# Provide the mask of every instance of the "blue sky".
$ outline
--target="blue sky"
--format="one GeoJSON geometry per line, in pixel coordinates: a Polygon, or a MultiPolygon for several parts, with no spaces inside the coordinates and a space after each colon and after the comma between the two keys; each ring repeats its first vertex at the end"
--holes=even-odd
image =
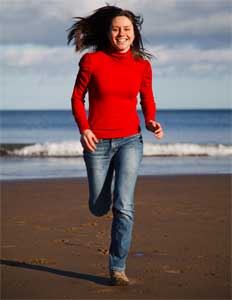
{"type": "MultiPolygon", "coordinates": [[[[231,97],[232,93],[231,82],[232,58],[231,39],[232,35],[231,14],[232,2],[228,0],[116,0],[107,2],[133,11],[142,15],[144,19],[142,31],[145,47],[157,57],[152,61],[153,75],[153,86],[158,109],[193,108],[231,108],[231,97]]],[[[97,0],[1,0],[0,11],[0,24],[1,32],[0,36],[1,94],[1,109],[70,109],[70,98],[78,69],[78,62],[81,56],[75,53],[73,46],[66,46],[66,29],[72,25],[72,17],[87,15],[101,6],[105,5],[105,1],[97,0]]]]}

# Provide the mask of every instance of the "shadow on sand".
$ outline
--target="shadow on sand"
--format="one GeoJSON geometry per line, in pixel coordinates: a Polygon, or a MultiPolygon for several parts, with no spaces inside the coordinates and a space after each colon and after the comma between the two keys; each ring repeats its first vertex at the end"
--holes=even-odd
{"type": "Polygon", "coordinates": [[[88,281],[93,282],[97,284],[105,286],[109,286],[110,282],[108,278],[104,277],[97,276],[75,272],[67,271],[53,268],[39,265],[27,264],[29,263],[15,261],[7,260],[0,260],[0,264],[15,267],[27,269],[40,271],[47,272],[58,275],[63,276],[79,279],[88,281]]]}

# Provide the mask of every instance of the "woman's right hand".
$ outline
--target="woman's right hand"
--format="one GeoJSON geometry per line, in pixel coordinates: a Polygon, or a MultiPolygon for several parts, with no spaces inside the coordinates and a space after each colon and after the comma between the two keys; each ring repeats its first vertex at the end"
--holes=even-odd
{"type": "Polygon", "coordinates": [[[99,142],[97,138],[94,134],[90,129],[85,129],[87,130],[84,130],[81,136],[81,138],[80,140],[82,145],[85,150],[93,152],[96,150],[96,143],[98,143],[99,142]]]}

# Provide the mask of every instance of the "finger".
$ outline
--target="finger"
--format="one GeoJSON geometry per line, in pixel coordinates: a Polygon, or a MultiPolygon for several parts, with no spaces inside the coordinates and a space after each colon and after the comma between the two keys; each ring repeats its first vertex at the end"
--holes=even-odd
{"type": "Polygon", "coordinates": [[[84,137],[84,148],[89,151],[95,151],[96,150],[89,142],[88,138],[86,137],[84,137]]]}
{"type": "Polygon", "coordinates": [[[91,151],[89,148],[88,142],[86,136],[84,135],[82,135],[80,141],[83,148],[88,151],[91,151]]]}
{"type": "Polygon", "coordinates": [[[88,151],[95,151],[96,149],[95,143],[91,141],[93,140],[92,139],[93,133],[88,131],[89,132],[85,132],[87,133],[81,136],[81,143],[84,149],[86,149],[88,151]]]}
{"type": "Polygon", "coordinates": [[[92,135],[91,136],[87,136],[87,138],[88,142],[92,149],[93,148],[95,150],[96,150],[96,146],[92,135]]]}
{"type": "Polygon", "coordinates": [[[161,138],[163,137],[163,132],[159,132],[161,133],[155,134],[156,138],[160,139],[161,138]]]}
{"type": "Polygon", "coordinates": [[[161,132],[162,132],[162,128],[160,128],[156,130],[155,129],[155,133],[157,134],[161,132]]]}
{"type": "Polygon", "coordinates": [[[88,143],[86,143],[84,149],[91,152],[94,152],[96,150],[88,143]]]}
{"type": "Polygon", "coordinates": [[[99,142],[96,136],[93,134],[93,139],[95,143],[98,143],[99,142]]]}
{"type": "Polygon", "coordinates": [[[88,141],[93,148],[96,149],[95,140],[94,141],[94,136],[91,135],[87,137],[88,139],[88,141]]]}

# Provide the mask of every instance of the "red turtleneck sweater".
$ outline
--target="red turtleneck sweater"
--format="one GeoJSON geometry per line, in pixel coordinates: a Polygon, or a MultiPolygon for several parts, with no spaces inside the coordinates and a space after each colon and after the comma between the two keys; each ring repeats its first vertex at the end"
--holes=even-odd
{"type": "Polygon", "coordinates": [[[141,58],[134,59],[130,50],[125,53],[108,53],[100,51],[84,54],[79,63],[79,70],[73,92],[72,97],[72,108],[74,117],[81,133],[86,129],[91,129],[97,138],[113,138],[126,137],[140,132],[139,119],[136,109],[137,101],[137,96],[140,92],[141,104],[146,124],[150,120],[154,120],[156,108],[152,90],[152,74],[150,62],[141,58]],[[88,119],[85,111],[84,102],[84,98],[87,91],[89,95],[89,114],[88,119]]]}

